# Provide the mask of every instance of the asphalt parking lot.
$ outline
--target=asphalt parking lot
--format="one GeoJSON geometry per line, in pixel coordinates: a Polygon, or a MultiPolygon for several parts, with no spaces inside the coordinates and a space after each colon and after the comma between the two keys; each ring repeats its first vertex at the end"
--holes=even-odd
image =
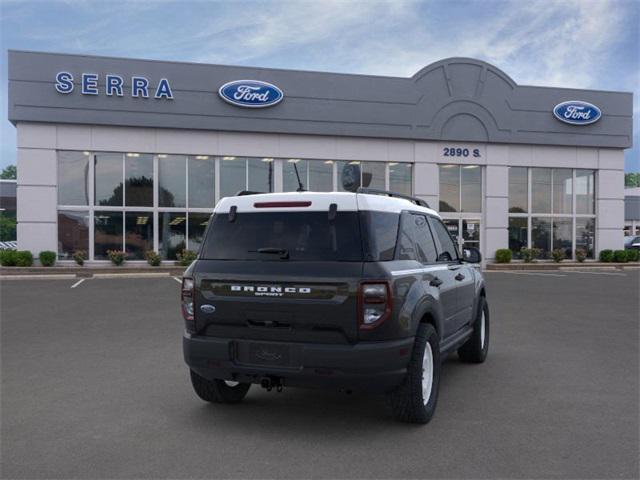
{"type": "Polygon", "coordinates": [[[383,397],[289,389],[279,394],[253,387],[243,405],[232,406],[203,404],[192,392],[181,350],[182,323],[178,307],[179,284],[172,278],[89,279],[71,288],[77,280],[16,280],[0,282],[2,363],[1,426],[2,478],[617,478],[639,478],[639,271],[617,272],[486,273],[492,317],[490,356],[484,365],[462,365],[454,355],[445,361],[437,415],[427,427],[395,423],[383,397]]]}

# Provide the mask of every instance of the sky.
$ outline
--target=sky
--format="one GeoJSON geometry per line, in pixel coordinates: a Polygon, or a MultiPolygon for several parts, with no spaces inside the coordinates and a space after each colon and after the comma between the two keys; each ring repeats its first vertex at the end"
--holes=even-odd
{"type": "Polygon", "coordinates": [[[492,63],[521,85],[585,88],[634,92],[634,147],[625,152],[625,170],[640,171],[640,0],[519,0],[379,1],[375,0],[221,1],[172,1],[20,0],[0,0],[0,34],[2,54],[0,65],[0,168],[16,162],[15,129],[7,119],[7,49],[16,49],[237,65],[408,77],[432,62],[453,56],[472,57],[492,63]]]}

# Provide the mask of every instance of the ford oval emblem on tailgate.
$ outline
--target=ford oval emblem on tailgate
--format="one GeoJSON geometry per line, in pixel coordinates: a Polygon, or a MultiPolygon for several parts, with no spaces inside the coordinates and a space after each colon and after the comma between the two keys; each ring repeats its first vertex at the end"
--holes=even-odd
{"type": "Polygon", "coordinates": [[[203,313],[205,313],[210,314],[215,312],[216,310],[215,306],[208,304],[202,304],[200,308],[203,313]]]}

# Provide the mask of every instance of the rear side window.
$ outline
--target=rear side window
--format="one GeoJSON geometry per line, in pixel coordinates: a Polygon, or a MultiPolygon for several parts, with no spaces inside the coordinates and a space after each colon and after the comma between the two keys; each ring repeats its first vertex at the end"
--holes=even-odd
{"type": "Polygon", "coordinates": [[[454,261],[458,259],[458,254],[454,243],[447,229],[439,219],[431,217],[430,222],[435,236],[438,240],[440,247],[437,261],[446,262],[454,261]]]}
{"type": "Polygon", "coordinates": [[[334,221],[329,221],[328,212],[243,212],[237,214],[233,222],[229,221],[229,214],[215,214],[202,249],[201,257],[205,259],[218,260],[283,260],[285,256],[289,261],[362,261],[363,257],[358,212],[338,212],[334,221]]]}
{"type": "Polygon", "coordinates": [[[397,213],[374,211],[361,211],[360,214],[363,236],[363,245],[366,261],[388,261],[393,260],[398,232],[399,219],[400,215],[397,213]]]}
{"type": "Polygon", "coordinates": [[[398,244],[399,246],[397,258],[400,260],[415,260],[422,263],[432,263],[436,261],[436,249],[426,217],[420,214],[405,213],[402,217],[398,244]]]}

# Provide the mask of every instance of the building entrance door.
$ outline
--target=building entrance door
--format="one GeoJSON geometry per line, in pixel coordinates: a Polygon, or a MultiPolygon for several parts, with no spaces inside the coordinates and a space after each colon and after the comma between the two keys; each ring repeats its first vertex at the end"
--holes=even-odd
{"type": "Polygon", "coordinates": [[[474,247],[480,250],[481,249],[480,240],[480,218],[445,218],[443,221],[457,245],[460,252],[464,246],[470,247],[474,247]]]}

